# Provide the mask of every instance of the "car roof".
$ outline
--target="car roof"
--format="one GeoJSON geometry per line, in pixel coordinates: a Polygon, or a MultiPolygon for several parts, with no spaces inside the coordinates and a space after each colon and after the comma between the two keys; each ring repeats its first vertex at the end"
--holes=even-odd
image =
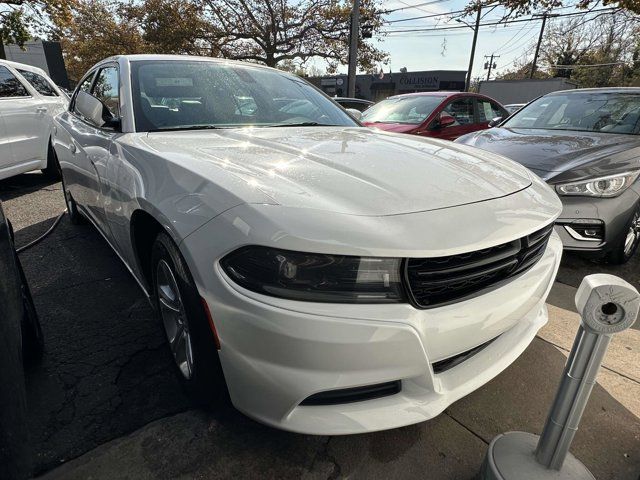
{"type": "Polygon", "coordinates": [[[0,60],[0,65],[10,66],[15,69],[25,70],[43,75],[48,77],[48,74],[41,68],[30,65],[12,61],[6,60],[0,60]]]}
{"type": "Polygon", "coordinates": [[[458,95],[470,96],[482,98],[489,98],[482,94],[472,92],[452,91],[432,91],[428,92],[418,92],[395,95],[386,98],[401,98],[419,96],[432,96],[446,98],[458,95]]]}
{"type": "Polygon", "coordinates": [[[548,93],[547,96],[558,94],[568,94],[591,93],[627,93],[640,94],[640,87],[605,87],[601,88],[588,88],[576,89],[562,90],[548,93]]]}
{"type": "Polygon", "coordinates": [[[239,66],[252,67],[277,71],[284,74],[290,74],[290,73],[260,64],[228,59],[212,57],[188,55],[164,54],[132,54],[128,55],[117,55],[106,58],[92,66],[90,70],[104,63],[123,60],[128,62],[147,61],[191,61],[208,62],[222,64],[234,64],[239,66]]]}

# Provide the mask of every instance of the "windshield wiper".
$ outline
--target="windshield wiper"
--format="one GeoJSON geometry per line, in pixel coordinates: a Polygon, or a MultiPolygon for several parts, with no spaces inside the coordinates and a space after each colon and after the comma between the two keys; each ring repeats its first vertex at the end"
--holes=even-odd
{"type": "Polygon", "coordinates": [[[296,127],[317,126],[340,126],[340,125],[321,123],[313,121],[309,121],[307,122],[294,123],[278,124],[268,125],[268,127],[296,127]]]}
{"type": "Polygon", "coordinates": [[[162,127],[148,130],[148,132],[162,132],[171,131],[192,130],[199,130],[216,129],[220,129],[224,128],[213,125],[192,125],[190,126],[184,126],[166,127],[162,127]]]}

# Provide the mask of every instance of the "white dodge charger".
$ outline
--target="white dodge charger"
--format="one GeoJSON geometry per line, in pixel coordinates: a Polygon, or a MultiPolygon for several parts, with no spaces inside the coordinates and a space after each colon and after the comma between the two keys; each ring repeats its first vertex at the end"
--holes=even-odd
{"type": "Polygon", "coordinates": [[[77,86],[68,110],[56,117],[54,144],[63,174],[63,187],[71,222],[90,221],[108,241],[155,304],[181,379],[196,400],[227,395],[239,410],[264,423],[292,431],[316,434],[344,434],[393,428],[430,419],[501,372],[521,354],[547,319],[545,300],[558,269],[562,247],[552,228],[562,206],[549,187],[526,169],[502,157],[454,143],[367,130],[323,93],[294,75],[261,66],[198,57],[145,55],[108,58],[91,69],[77,86]]]}

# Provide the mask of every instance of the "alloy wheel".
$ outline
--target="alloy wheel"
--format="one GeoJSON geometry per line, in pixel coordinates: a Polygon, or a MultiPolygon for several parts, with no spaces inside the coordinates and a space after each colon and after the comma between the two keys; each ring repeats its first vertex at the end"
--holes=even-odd
{"type": "Polygon", "coordinates": [[[631,223],[629,230],[625,239],[624,250],[625,256],[628,256],[632,254],[637,245],[640,240],[640,211],[636,211],[633,221],[631,223]]]}
{"type": "Polygon", "coordinates": [[[185,379],[190,379],[193,374],[193,352],[191,338],[183,304],[175,277],[171,268],[165,260],[159,260],[157,267],[157,291],[160,313],[169,345],[175,361],[185,379]]]}

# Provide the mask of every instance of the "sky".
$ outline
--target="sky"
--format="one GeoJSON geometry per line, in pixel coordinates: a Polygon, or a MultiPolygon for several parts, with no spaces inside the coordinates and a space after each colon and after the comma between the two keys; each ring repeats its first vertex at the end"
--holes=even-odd
{"type": "MultiPolygon", "coordinates": [[[[463,0],[432,0],[428,2],[421,0],[394,0],[382,2],[385,10],[404,9],[387,14],[384,19],[394,23],[388,23],[384,29],[390,33],[386,36],[369,40],[390,54],[390,64],[384,67],[385,72],[391,71],[396,72],[405,66],[409,71],[428,70],[467,70],[473,36],[473,29],[466,27],[448,16],[443,16],[410,20],[414,17],[459,11],[465,8],[468,2],[463,0]],[[453,26],[463,26],[457,29],[431,32],[403,32],[419,28],[439,28],[453,26]]],[[[532,58],[540,31],[541,20],[503,25],[481,27],[479,32],[472,74],[472,78],[481,77],[486,80],[487,71],[484,69],[485,55],[494,54],[501,56],[493,61],[498,66],[491,74],[492,78],[499,74],[514,68],[514,64],[524,57],[532,58]]],[[[499,7],[491,11],[483,11],[481,23],[493,23],[502,17],[504,10],[499,7]]],[[[555,12],[562,14],[576,12],[573,7],[565,7],[555,12]]],[[[471,25],[476,21],[473,15],[463,19],[471,25]]],[[[553,22],[561,22],[561,18],[547,20],[547,27],[553,22]]],[[[338,72],[346,73],[347,67],[342,65],[338,72]]]]}

